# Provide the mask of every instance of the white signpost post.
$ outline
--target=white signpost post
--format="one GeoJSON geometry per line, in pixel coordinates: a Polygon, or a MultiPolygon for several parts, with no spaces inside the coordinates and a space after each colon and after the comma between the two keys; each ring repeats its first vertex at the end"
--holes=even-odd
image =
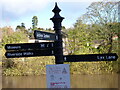
{"type": "Polygon", "coordinates": [[[55,65],[46,65],[46,69],[47,83],[47,88],[70,88],[70,77],[69,64],[59,64],[55,65]]]}

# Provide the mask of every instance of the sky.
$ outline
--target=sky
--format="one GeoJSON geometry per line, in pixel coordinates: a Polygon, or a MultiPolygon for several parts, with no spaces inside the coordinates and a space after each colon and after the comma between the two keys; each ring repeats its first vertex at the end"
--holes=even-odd
{"type": "Polygon", "coordinates": [[[15,29],[17,25],[21,25],[21,23],[25,23],[26,28],[28,28],[32,27],[32,18],[33,16],[37,16],[38,18],[38,27],[46,29],[47,28],[53,28],[53,24],[51,20],[49,19],[51,18],[55,15],[54,14],[52,11],[55,5],[55,3],[56,1],[58,6],[61,10],[60,15],[65,18],[61,24],[67,28],[69,28],[73,26],[73,25],[79,17],[83,15],[86,11],[86,8],[93,2],[100,1],[102,0],[0,0],[0,27],[9,26],[10,26],[14,29],[15,29]]]}

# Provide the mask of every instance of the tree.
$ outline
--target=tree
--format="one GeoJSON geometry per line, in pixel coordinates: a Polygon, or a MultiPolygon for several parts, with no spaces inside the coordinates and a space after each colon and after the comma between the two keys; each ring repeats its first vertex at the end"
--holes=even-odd
{"type": "Polygon", "coordinates": [[[104,40],[104,42],[98,46],[100,47],[96,49],[100,49],[98,51],[98,53],[111,53],[113,51],[112,46],[113,48],[113,43],[114,43],[112,39],[116,34],[118,37],[118,32],[119,28],[117,24],[119,24],[118,21],[118,2],[109,2],[103,1],[105,2],[95,2],[90,5],[87,9],[87,12],[77,20],[74,26],[75,27],[80,27],[81,23],[81,22],[87,24],[91,25],[90,26],[88,30],[87,28],[87,33],[89,33],[89,36],[85,37],[87,38],[91,38],[91,42],[93,39],[93,41],[95,40],[99,41],[104,40]]]}
{"type": "Polygon", "coordinates": [[[18,32],[22,32],[26,34],[27,37],[29,32],[28,30],[27,30],[24,23],[21,23],[21,25],[18,25],[16,28],[17,33],[18,32]]]}
{"type": "Polygon", "coordinates": [[[32,21],[32,28],[33,30],[37,29],[38,21],[38,20],[37,16],[33,16],[32,21]]]}
{"type": "Polygon", "coordinates": [[[24,23],[21,23],[21,27],[26,28],[24,23]]]}
{"type": "Polygon", "coordinates": [[[18,31],[14,32],[15,31],[11,28],[9,27],[6,27],[2,28],[2,30],[3,34],[2,32],[2,38],[1,47],[3,47],[7,44],[17,43],[22,42],[27,42],[28,39],[26,34],[22,31],[18,31]]]}
{"type": "Polygon", "coordinates": [[[3,47],[7,44],[17,43],[22,42],[27,42],[28,39],[27,39],[26,35],[22,32],[15,32],[11,35],[3,35],[2,44],[3,47]]]}
{"type": "Polygon", "coordinates": [[[120,2],[112,2],[114,1],[110,2],[109,2],[105,0],[106,1],[99,2],[95,2],[90,5],[87,9],[88,10],[86,14],[84,15],[87,16],[88,19],[86,20],[89,20],[90,23],[103,24],[115,22],[118,22],[118,3],[120,2]]]}
{"type": "Polygon", "coordinates": [[[21,31],[25,32],[26,28],[24,23],[21,23],[21,25],[19,25],[16,27],[16,31],[21,31]]]}
{"type": "Polygon", "coordinates": [[[65,26],[62,26],[62,30],[65,30],[66,29],[65,26]]]}
{"type": "Polygon", "coordinates": [[[74,28],[71,28],[66,31],[66,32],[68,35],[68,45],[69,53],[72,54],[81,54],[85,53],[83,54],[93,53],[90,49],[90,45],[89,44],[92,40],[92,35],[88,30],[90,29],[88,29],[90,26],[86,24],[82,23],[82,21],[78,22],[78,21],[74,24],[74,28]]]}
{"type": "MultiPolygon", "coordinates": [[[[105,45],[108,47],[108,51],[105,53],[110,53],[112,52],[113,42],[112,38],[118,33],[118,28],[117,24],[116,24],[116,26],[115,25],[115,23],[117,23],[118,23],[118,3],[120,2],[94,2],[96,3],[92,3],[87,9],[88,9],[88,12],[86,13],[89,18],[89,22],[90,21],[92,22],[90,23],[97,24],[101,25],[101,29],[97,29],[96,32],[100,32],[99,33],[98,37],[101,37],[98,39],[103,39],[105,40],[107,44],[105,45]],[[116,29],[115,27],[117,27],[116,29]],[[114,28],[113,27],[114,25],[114,28]]],[[[97,27],[92,27],[92,29],[95,28],[97,27]]]]}
{"type": "MultiPolygon", "coordinates": [[[[100,53],[118,53],[119,48],[118,47],[119,41],[118,41],[120,37],[119,36],[120,28],[120,24],[118,21],[118,2],[96,2],[94,3],[93,3],[87,8],[88,10],[85,14],[78,19],[74,25],[74,28],[68,30],[68,39],[70,39],[68,42],[70,50],[70,51],[74,51],[70,54],[80,54],[100,53]],[[117,36],[117,38],[116,40],[112,39],[116,36],[117,36]]],[[[119,68],[120,66],[120,60],[116,61],[118,62],[98,62],[99,64],[99,70],[112,72],[113,71],[120,71],[119,68]],[[117,67],[118,65],[119,67],[117,67]]],[[[88,63],[85,64],[88,65],[88,63]]]]}

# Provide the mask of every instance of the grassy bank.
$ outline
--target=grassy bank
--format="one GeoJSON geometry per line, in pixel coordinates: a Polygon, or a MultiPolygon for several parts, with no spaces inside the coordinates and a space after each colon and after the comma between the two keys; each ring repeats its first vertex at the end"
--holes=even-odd
{"type": "MultiPolygon", "coordinates": [[[[46,74],[46,65],[53,64],[55,64],[55,60],[54,60],[55,58],[51,56],[47,57],[38,57],[24,58],[20,58],[8,59],[4,59],[3,62],[2,67],[3,65],[3,75],[8,76],[21,76],[36,75],[46,74]]],[[[117,63],[115,68],[114,63],[116,62],[112,62],[113,61],[109,62],[83,62],[67,63],[64,64],[70,64],[70,73],[73,74],[100,74],[113,73],[117,73],[118,71],[118,67],[117,63]]]]}
{"type": "Polygon", "coordinates": [[[44,57],[39,57],[35,58],[37,57],[33,57],[31,58],[26,58],[12,59],[8,59],[4,60],[3,65],[3,75],[10,76],[22,75],[23,76],[32,75],[36,75],[45,74],[46,70],[45,71],[45,66],[49,64],[54,64],[54,57],[46,57],[48,58],[44,57]]]}

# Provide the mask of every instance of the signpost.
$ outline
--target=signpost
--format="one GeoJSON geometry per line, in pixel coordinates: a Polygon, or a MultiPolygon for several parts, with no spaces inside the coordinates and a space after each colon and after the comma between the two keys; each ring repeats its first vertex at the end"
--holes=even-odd
{"type": "Polygon", "coordinates": [[[46,32],[36,30],[35,29],[34,34],[35,39],[44,40],[58,40],[58,38],[57,34],[46,32]]]}
{"type": "Polygon", "coordinates": [[[99,61],[115,61],[119,58],[118,57],[116,53],[110,53],[108,54],[92,54],[78,55],[67,55],[63,56],[64,58],[64,62],[86,62],[99,61]]]}
{"type": "Polygon", "coordinates": [[[41,43],[25,43],[11,44],[6,44],[5,47],[6,50],[36,50],[47,49],[54,48],[55,47],[54,42],[43,42],[41,43]]]}
{"type": "Polygon", "coordinates": [[[6,43],[5,48],[7,51],[5,54],[6,57],[9,58],[29,57],[42,56],[55,56],[55,63],[60,65],[47,65],[47,77],[48,83],[47,81],[48,88],[70,88],[70,84],[69,65],[65,65],[62,63],[67,62],[83,62],[90,61],[88,62],[97,61],[115,61],[119,58],[118,57],[116,53],[100,54],[95,54],[77,55],[63,55],[62,37],[61,30],[62,26],[61,23],[64,18],[59,15],[60,10],[61,11],[58,7],[56,2],[55,8],[52,11],[54,12],[54,16],[50,19],[53,22],[54,26],[55,33],[52,33],[35,30],[34,33],[34,35],[35,39],[44,40],[53,40],[54,42],[30,43],[12,44],[7,44],[6,43]]]}
{"type": "Polygon", "coordinates": [[[49,19],[52,20],[52,21],[54,25],[53,29],[54,27],[55,32],[58,36],[58,39],[59,40],[55,41],[55,48],[57,48],[58,46],[59,49],[55,51],[56,55],[55,56],[55,63],[58,64],[63,64],[64,63],[63,56],[63,46],[62,41],[63,43],[62,38],[62,32],[61,34],[62,24],[61,23],[64,18],[65,17],[61,17],[59,13],[61,11],[57,5],[57,4],[56,2],[55,7],[52,11],[54,12],[54,16],[51,18],[49,19]]]}

